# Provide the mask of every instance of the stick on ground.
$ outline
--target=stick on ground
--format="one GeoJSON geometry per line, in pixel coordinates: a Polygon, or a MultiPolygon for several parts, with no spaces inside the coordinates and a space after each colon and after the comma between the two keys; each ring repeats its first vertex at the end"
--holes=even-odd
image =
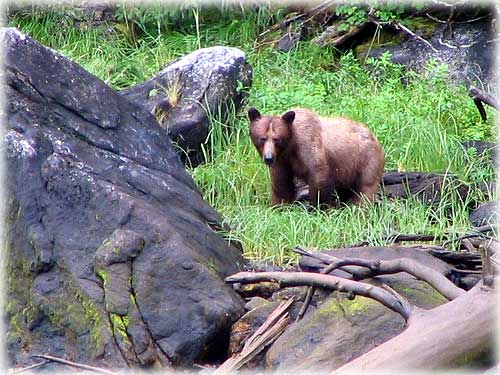
{"type": "Polygon", "coordinates": [[[61,363],[62,364],[74,367],[103,374],[110,375],[118,375],[117,373],[101,368],[70,361],[60,358],[48,355],[33,355],[32,357],[42,358],[51,362],[61,363]]]}
{"type": "Polygon", "coordinates": [[[242,272],[226,277],[225,281],[229,283],[240,283],[244,284],[261,282],[266,281],[273,281],[277,282],[282,286],[314,286],[344,292],[350,292],[354,294],[370,298],[379,302],[388,308],[398,313],[407,321],[414,307],[405,300],[403,300],[379,287],[330,275],[317,274],[302,272],[242,272]]]}

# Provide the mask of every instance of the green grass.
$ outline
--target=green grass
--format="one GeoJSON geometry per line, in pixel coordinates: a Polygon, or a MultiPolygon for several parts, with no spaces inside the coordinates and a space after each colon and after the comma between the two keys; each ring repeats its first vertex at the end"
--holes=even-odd
{"type": "MultiPolygon", "coordinates": [[[[466,154],[460,146],[461,141],[473,139],[494,141],[493,111],[489,111],[490,119],[484,125],[464,86],[449,86],[446,81],[446,67],[431,61],[423,74],[404,74],[401,67],[391,64],[387,55],[378,60],[368,60],[365,67],[361,66],[350,53],[336,59],[334,51],[302,42],[289,53],[275,52],[270,46],[257,42],[257,37],[268,25],[281,20],[282,12],[269,12],[266,6],[252,10],[237,9],[230,13],[211,9],[157,10],[128,9],[122,15],[129,25],[135,23],[135,31],[120,24],[110,33],[103,30],[77,30],[66,26],[62,33],[60,13],[54,12],[14,18],[9,24],[17,25],[28,34],[76,61],[116,89],[121,89],[148,79],[170,61],[201,46],[228,45],[242,48],[253,68],[253,84],[249,92],[249,104],[266,113],[282,113],[292,106],[309,107],[324,116],[341,115],[366,123],[376,135],[385,149],[388,170],[454,173],[469,184],[492,178],[493,172],[472,153],[466,154]]],[[[373,205],[361,207],[350,206],[322,211],[310,211],[300,204],[274,209],[270,208],[268,169],[260,160],[248,136],[248,125],[244,111],[223,122],[211,115],[212,129],[207,141],[212,147],[205,148],[210,161],[190,171],[208,202],[220,212],[234,230],[226,235],[241,241],[247,258],[278,263],[287,263],[296,259],[289,249],[298,246],[320,249],[346,245],[364,241],[380,245],[382,237],[395,232],[441,234],[445,232],[464,232],[468,226],[468,204],[475,198],[483,198],[477,189],[472,189],[467,202],[460,202],[449,188],[439,207],[428,207],[413,199],[392,202],[385,199],[373,205]]]]}

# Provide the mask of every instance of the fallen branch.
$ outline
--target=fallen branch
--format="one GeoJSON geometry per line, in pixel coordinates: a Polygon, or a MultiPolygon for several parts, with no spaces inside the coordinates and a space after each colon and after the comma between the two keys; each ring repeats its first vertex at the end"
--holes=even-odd
{"type": "Polygon", "coordinates": [[[416,34],[408,28],[400,23],[401,22],[396,22],[392,24],[394,28],[399,31],[400,30],[428,46],[433,52],[439,52],[432,44],[425,39],[416,34]]]}
{"type": "MultiPolygon", "coordinates": [[[[393,243],[410,242],[431,242],[446,239],[443,243],[443,247],[447,243],[459,241],[463,239],[475,237],[484,233],[497,231],[500,229],[497,224],[489,224],[478,227],[474,227],[463,235],[451,239],[449,233],[444,233],[439,235],[425,234],[405,234],[397,233],[391,234],[382,238],[380,242],[395,244],[393,243]]],[[[350,246],[351,247],[360,247],[369,245],[368,241],[364,241],[350,246]]]]}
{"type": "Polygon", "coordinates": [[[399,298],[379,287],[330,275],[317,274],[301,272],[260,272],[256,273],[250,272],[241,272],[225,278],[225,281],[229,283],[240,283],[244,284],[261,282],[266,281],[274,281],[283,286],[314,286],[344,292],[351,293],[373,299],[401,315],[406,321],[410,316],[411,312],[414,307],[405,300],[399,298]]]}
{"type": "MultiPolygon", "coordinates": [[[[421,280],[426,282],[451,301],[467,292],[454,284],[442,274],[410,258],[403,258],[391,260],[379,260],[375,261],[358,258],[338,258],[333,256],[327,255],[328,258],[322,258],[326,260],[329,258],[328,265],[323,273],[327,274],[336,269],[347,266],[358,266],[368,269],[365,278],[381,275],[393,274],[401,272],[405,272],[421,280]]],[[[303,251],[303,254],[311,255],[314,253],[303,251]]]]}
{"type": "Polygon", "coordinates": [[[483,102],[488,105],[491,106],[497,110],[500,110],[500,104],[497,99],[490,95],[485,93],[481,90],[471,85],[468,90],[469,94],[472,98],[480,114],[483,121],[487,121],[487,115],[486,111],[483,106],[483,102]]]}
{"type": "Polygon", "coordinates": [[[306,312],[311,302],[311,301],[316,289],[314,286],[310,286],[307,290],[305,298],[302,306],[296,318],[296,322],[302,319],[306,312]]]}
{"type": "Polygon", "coordinates": [[[236,357],[227,359],[213,374],[220,375],[229,373],[238,369],[251,360],[265,348],[277,339],[285,329],[289,321],[288,313],[287,311],[294,301],[294,298],[290,298],[280,304],[246,342],[241,352],[236,357]]]}
{"type": "Polygon", "coordinates": [[[335,3],[334,1],[330,0],[329,1],[325,1],[305,12],[284,21],[267,29],[259,35],[259,39],[260,38],[271,32],[284,28],[295,22],[307,17],[310,17],[320,13],[335,3]]]}
{"type": "Polygon", "coordinates": [[[382,21],[376,16],[375,16],[373,8],[371,8],[368,14],[368,19],[376,25],[380,27],[387,26],[392,28],[397,31],[401,31],[407,34],[413,38],[421,42],[430,48],[434,52],[439,52],[432,44],[423,38],[416,34],[411,30],[407,27],[396,21],[382,21]]]}
{"type": "Polygon", "coordinates": [[[9,370],[8,373],[10,375],[18,374],[34,369],[42,366],[51,362],[50,360],[45,360],[41,362],[30,366],[18,369],[13,370],[9,370]]]}
{"type": "Polygon", "coordinates": [[[117,373],[104,369],[97,367],[92,366],[79,363],[70,361],[56,357],[48,355],[34,355],[31,357],[41,358],[47,360],[51,362],[59,363],[77,368],[78,368],[99,373],[109,375],[118,375],[117,373]]]}

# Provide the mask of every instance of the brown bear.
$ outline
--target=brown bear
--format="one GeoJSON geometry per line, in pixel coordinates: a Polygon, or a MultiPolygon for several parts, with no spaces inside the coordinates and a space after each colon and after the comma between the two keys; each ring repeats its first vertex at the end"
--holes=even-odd
{"type": "Polygon", "coordinates": [[[365,125],[342,117],[324,118],[305,108],[297,108],[288,111],[281,116],[262,116],[257,109],[251,107],[248,111],[251,139],[265,163],[269,166],[271,178],[272,206],[296,200],[295,179],[309,184],[309,201],[311,205],[332,204],[334,191],[341,202],[361,203],[363,195],[368,201],[373,201],[382,179],[385,161],[381,145],[365,125]]]}

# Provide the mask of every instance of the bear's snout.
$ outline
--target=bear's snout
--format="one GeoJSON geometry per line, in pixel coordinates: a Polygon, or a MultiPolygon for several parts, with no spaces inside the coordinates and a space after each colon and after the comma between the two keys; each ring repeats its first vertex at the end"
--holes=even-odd
{"type": "Polygon", "coordinates": [[[273,155],[269,153],[270,154],[265,154],[263,158],[264,162],[269,166],[270,166],[274,163],[274,159],[273,155]]]}

